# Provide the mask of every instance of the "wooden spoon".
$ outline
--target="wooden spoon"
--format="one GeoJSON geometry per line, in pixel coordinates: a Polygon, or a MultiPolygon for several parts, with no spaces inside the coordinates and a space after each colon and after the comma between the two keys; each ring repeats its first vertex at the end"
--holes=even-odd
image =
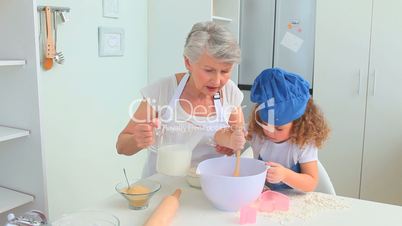
{"type": "Polygon", "coordinates": [[[237,177],[240,176],[240,150],[237,150],[236,153],[236,161],[235,168],[233,176],[237,177]]]}
{"type": "Polygon", "coordinates": [[[45,57],[43,62],[43,66],[45,70],[49,70],[51,69],[53,65],[54,49],[54,45],[52,33],[51,16],[51,11],[50,7],[46,6],[44,10],[45,11],[46,27],[46,40],[45,53],[45,57]]]}
{"type": "MultiPolygon", "coordinates": [[[[233,175],[233,176],[237,177],[240,176],[240,156],[241,150],[237,150],[236,153],[236,158],[235,169],[233,175]]],[[[242,127],[241,126],[237,126],[236,128],[235,126],[235,133],[239,133],[243,134],[242,129],[242,127]]]]}

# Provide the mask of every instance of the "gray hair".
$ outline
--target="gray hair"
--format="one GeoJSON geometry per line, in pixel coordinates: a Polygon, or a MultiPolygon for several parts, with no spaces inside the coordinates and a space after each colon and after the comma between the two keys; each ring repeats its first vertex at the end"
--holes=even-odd
{"type": "Polygon", "coordinates": [[[210,55],[217,59],[227,63],[240,63],[240,49],[238,44],[236,40],[232,34],[224,27],[216,23],[211,21],[201,22],[194,24],[189,34],[188,34],[184,48],[184,56],[188,58],[192,62],[197,61],[202,54],[206,51],[210,55]]]}

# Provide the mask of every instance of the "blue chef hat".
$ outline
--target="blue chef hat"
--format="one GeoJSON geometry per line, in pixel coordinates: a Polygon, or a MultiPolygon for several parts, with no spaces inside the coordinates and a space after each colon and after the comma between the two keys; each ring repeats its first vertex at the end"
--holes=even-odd
{"type": "Polygon", "coordinates": [[[305,111],[307,103],[310,98],[309,87],[309,82],[307,81],[297,74],[291,73],[279,68],[271,68],[263,71],[255,80],[251,90],[251,101],[258,104],[257,110],[261,120],[275,126],[280,126],[291,122],[297,119],[303,115],[305,111]]]}

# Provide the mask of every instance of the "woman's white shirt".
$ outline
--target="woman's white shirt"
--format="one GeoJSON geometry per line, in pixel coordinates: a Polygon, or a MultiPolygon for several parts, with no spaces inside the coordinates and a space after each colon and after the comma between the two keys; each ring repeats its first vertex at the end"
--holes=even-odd
{"type": "MultiPolygon", "coordinates": [[[[222,89],[221,95],[222,93],[223,104],[219,101],[214,101],[215,104],[221,104],[223,110],[219,112],[215,105],[216,115],[208,118],[207,117],[191,116],[182,108],[180,104],[173,105],[174,111],[173,118],[187,120],[195,125],[199,125],[208,129],[205,131],[199,131],[191,135],[195,136],[199,136],[203,137],[196,147],[194,148],[192,156],[192,165],[196,165],[203,160],[210,158],[222,156],[215,149],[212,142],[215,132],[219,129],[228,126],[228,120],[233,110],[233,107],[239,107],[243,99],[243,93],[238,88],[233,81],[229,80],[222,89]],[[223,115],[217,115],[221,112],[223,112],[223,115]]],[[[189,75],[185,75],[180,82],[181,84],[177,84],[176,76],[171,76],[160,80],[142,89],[141,94],[155,110],[162,109],[167,106],[172,107],[172,100],[177,100],[180,96],[189,75]]],[[[150,176],[156,172],[156,153],[150,149],[148,151],[148,159],[145,165],[143,173],[143,177],[150,176]]],[[[164,117],[162,112],[158,112],[159,117],[164,117]]],[[[169,123],[174,126],[175,122],[169,123]]]]}
{"type": "MultiPolygon", "coordinates": [[[[163,78],[145,87],[141,90],[142,97],[148,99],[149,103],[154,109],[158,109],[163,106],[167,106],[174,94],[178,86],[176,76],[175,75],[163,78]]],[[[230,109],[230,106],[241,106],[243,99],[243,94],[237,86],[232,80],[228,80],[222,89],[223,108],[226,109],[230,109]]],[[[228,110],[224,112],[226,117],[230,116],[231,112],[228,110]]]]}

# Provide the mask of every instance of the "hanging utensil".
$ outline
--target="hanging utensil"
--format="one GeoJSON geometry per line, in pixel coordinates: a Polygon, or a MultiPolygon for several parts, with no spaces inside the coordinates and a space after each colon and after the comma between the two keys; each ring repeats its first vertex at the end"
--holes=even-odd
{"type": "Polygon", "coordinates": [[[46,32],[46,37],[45,54],[43,64],[43,66],[45,70],[49,70],[51,69],[53,65],[54,49],[54,45],[52,33],[52,31],[53,33],[51,24],[52,22],[51,18],[52,16],[50,7],[46,6],[44,12],[45,10],[46,32]]]}
{"type": "Polygon", "coordinates": [[[57,16],[58,12],[54,11],[53,12],[53,23],[55,35],[54,41],[55,53],[53,58],[55,62],[59,64],[63,64],[64,62],[64,56],[62,51],[57,52],[58,33],[57,30],[57,16]]]}
{"type": "Polygon", "coordinates": [[[62,22],[65,23],[69,21],[69,17],[68,19],[66,12],[62,11],[63,12],[59,12],[60,17],[62,22]]]}
{"type": "Polygon", "coordinates": [[[123,168],[124,175],[128,186],[128,190],[130,190],[130,185],[126,172],[125,168],[123,168]]]}

